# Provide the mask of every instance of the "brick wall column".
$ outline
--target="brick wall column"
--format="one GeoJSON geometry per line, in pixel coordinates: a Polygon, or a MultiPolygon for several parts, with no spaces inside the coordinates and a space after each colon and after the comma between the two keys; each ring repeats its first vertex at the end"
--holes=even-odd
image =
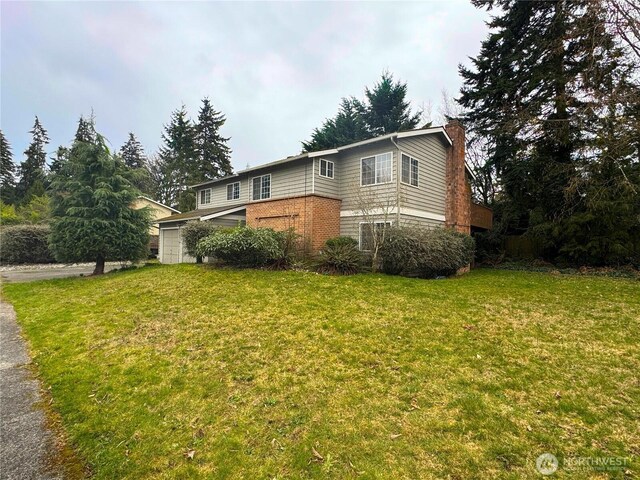
{"type": "Polygon", "coordinates": [[[471,193],[470,186],[466,178],[465,155],[465,131],[461,123],[456,120],[452,120],[444,128],[451,139],[453,145],[448,149],[446,167],[446,193],[445,216],[445,225],[457,231],[470,234],[470,215],[471,193]]]}
{"type": "Polygon", "coordinates": [[[326,240],[340,234],[340,214],[341,200],[315,195],[304,196],[249,203],[246,208],[246,219],[247,225],[254,228],[263,227],[281,231],[291,228],[302,237],[306,249],[313,253],[317,253],[323,246],[326,240]]]}

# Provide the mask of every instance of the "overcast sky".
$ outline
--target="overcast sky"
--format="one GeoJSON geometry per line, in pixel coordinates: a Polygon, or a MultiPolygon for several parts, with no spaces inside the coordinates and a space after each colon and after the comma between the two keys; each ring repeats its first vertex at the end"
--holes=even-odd
{"type": "Polygon", "coordinates": [[[410,101],[417,107],[432,101],[435,118],[442,88],[455,95],[461,85],[456,66],[479,52],[480,42],[487,34],[487,12],[476,10],[467,0],[412,3],[328,3],[81,2],[1,2],[1,127],[12,146],[15,161],[21,162],[36,114],[52,138],[47,150],[53,153],[59,144],[68,145],[73,137],[79,115],[95,113],[98,130],[118,149],[132,130],[150,154],[160,145],[162,128],[174,110],[184,103],[193,119],[205,95],[228,117],[222,133],[230,138],[233,166],[238,169],[299,153],[301,141],[309,138],[312,129],[336,113],[340,97],[351,95],[362,97],[365,85],[373,85],[385,68],[408,84],[410,101]]]}

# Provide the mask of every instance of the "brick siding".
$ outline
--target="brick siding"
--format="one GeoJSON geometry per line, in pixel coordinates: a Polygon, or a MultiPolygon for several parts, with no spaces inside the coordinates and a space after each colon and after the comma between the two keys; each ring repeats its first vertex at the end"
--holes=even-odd
{"type": "Polygon", "coordinates": [[[281,231],[291,228],[302,237],[305,247],[313,253],[317,253],[322,247],[327,239],[340,235],[340,210],[341,200],[315,195],[308,195],[283,199],[269,200],[247,204],[246,217],[247,225],[254,228],[263,227],[281,231]]]}
{"type": "Polygon", "coordinates": [[[445,128],[453,143],[447,154],[446,177],[446,189],[445,222],[446,226],[460,232],[469,234],[471,221],[471,188],[466,176],[465,159],[465,132],[460,122],[455,120],[448,123],[445,128]]]}

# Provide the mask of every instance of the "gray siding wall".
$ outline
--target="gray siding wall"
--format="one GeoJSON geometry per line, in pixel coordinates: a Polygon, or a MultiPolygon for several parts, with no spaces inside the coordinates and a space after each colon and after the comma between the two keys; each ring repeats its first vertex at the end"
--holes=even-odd
{"type": "Polygon", "coordinates": [[[236,178],[223,181],[197,189],[197,209],[237,205],[239,203],[252,202],[251,180],[255,177],[271,173],[271,199],[285,198],[303,195],[311,193],[313,183],[312,174],[313,170],[312,161],[307,158],[293,163],[257,170],[243,174],[236,178]],[[227,185],[235,182],[240,182],[240,199],[227,201],[227,185]],[[211,187],[211,204],[200,204],[200,191],[211,187]]]}
{"type": "Polygon", "coordinates": [[[334,177],[333,179],[322,176],[320,176],[320,162],[321,158],[312,158],[313,164],[314,180],[313,189],[315,194],[324,196],[340,198],[340,180],[342,176],[341,162],[339,159],[338,155],[330,155],[323,159],[334,162],[334,177]]]}
{"type": "Polygon", "coordinates": [[[436,220],[412,216],[411,215],[401,214],[400,219],[400,225],[402,226],[427,228],[433,228],[440,227],[444,226],[444,222],[436,220]]]}
{"type": "Polygon", "coordinates": [[[418,172],[419,178],[417,187],[401,183],[400,192],[401,207],[420,210],[441,215],[445,215],[446,179],[446,165],[447,149],[438,135],[428,135],[397,139],[401,152],[418,160],[418,172]]]}
{"type": "Polygon", "coordinates": [[[245,201],[248,197],[248,181],[246,177],[241,177],[239,178],[230,179],[227,181],[222,181],[203,188],[197,191],[197,209],[220,207],[227,205],[233,206],[245,201]],[[237,200],[227,200],[227,185],[240,181],[240,198],[237,200]],[[211,203],[207,204],[200,204],[200,190],[211,188],[211,203]]]}
{"type": "Polygon", "coordinates": [[[363,199],[372,201],[364,203],[371,203],[396,204],[396,196],[397,166],[398,152],[392,143],[389,141],[372,144],[347,150],[340,153],[337,160],[341,195],[342,201],[341,210],[346,211],[360,211],[359,205],[363,199]],[[391,152],[393,157],[392,174],[392,182],[378,185],[361,186],[360,170],[361,166],[361,159],[366,157],[391,152]]]}

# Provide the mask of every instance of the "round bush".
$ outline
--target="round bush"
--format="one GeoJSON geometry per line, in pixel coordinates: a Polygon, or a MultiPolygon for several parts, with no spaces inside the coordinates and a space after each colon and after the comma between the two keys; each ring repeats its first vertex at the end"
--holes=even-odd
{"type": "Polygon", "coordinates": [[[285,256],[283,245],[285,241],[285,233],[263,228],[254,229],[249,227],[237,227],[230,229],[219,230],[198,242],[196,250],[197,255],[204,257],[213,257],[230,265],[246,267],[260,267],[274,264],[282,260],[285,256]]]}
{"type": "Polygon", "coordinates": [[[53,256],[49,247],[49,236],[51,231],[49,225],[19,225],[4,227],[0,230],[0,261],[3,263],[51,263],[55,261],[53,256]]]}
{"type": "Polygon", "coordinates": [[[197,245],[199,241],[215,232],[218,227],[210,222],[195,220],[186,223],[182,230],[182,234],[186,250],[189,255],[197,258],[199,263],[203,258],[197,254],[197,245]]]}
{"type": "Polygon", "coordinates": [[[384,243],[381,247],[380,254],[382,265],[382,269],[385,273],[426,278],[433,278],[439,276],[448,276],[454,274],[461,268],[470,264],[473,259],[475,245],[473,238],[467,235],[443,228],[427,229],[404,227],[393,227],[388,230],[384,243]]]}

